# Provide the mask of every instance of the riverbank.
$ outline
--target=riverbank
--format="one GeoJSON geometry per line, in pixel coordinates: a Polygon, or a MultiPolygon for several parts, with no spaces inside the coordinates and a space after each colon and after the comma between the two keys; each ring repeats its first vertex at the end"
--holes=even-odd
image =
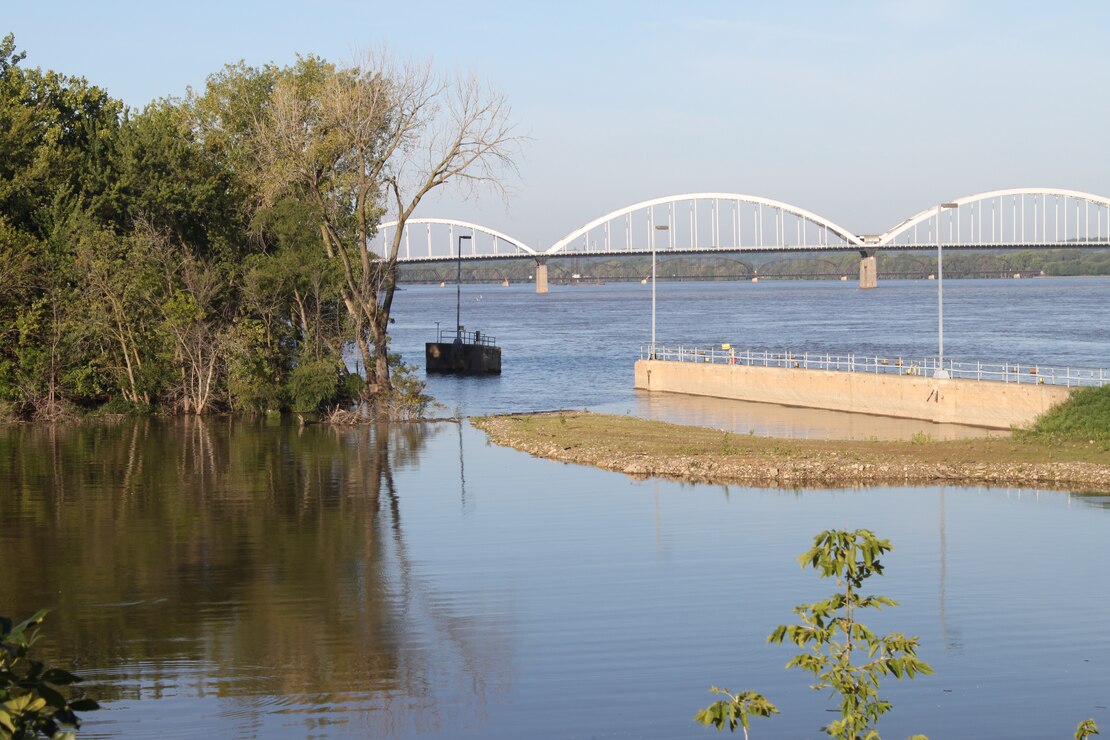
{"type": "Polygon", "coordinates": [[[470,422],[496,443],[547,459],[592,466],[640,477],[655,476],[691,482],[769,486],[904,484],[982,484],[1110,491],[1110,447],[1103,442],[1059,443],[1028,439],[990,437],[943,441],[919,437],[909,441],[865,441],[799,440],[739,435],[719,430],[649,421],[633,417],[582,412],[555,412],[539,414],[475,417],[470,422]]]}

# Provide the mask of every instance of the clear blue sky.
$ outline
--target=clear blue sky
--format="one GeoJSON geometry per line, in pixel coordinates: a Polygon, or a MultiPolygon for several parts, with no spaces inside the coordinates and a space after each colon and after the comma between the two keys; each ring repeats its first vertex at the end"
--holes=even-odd
{"type": "Polygon", "coordinates": [[[938,0],[809,2],[605,2],[359,2],[320,0],[314,4],[267,0],[177,3],[8,0],[0,32],[12,31],[29,64],[85,77],[135,107],[203,85],[205,77],[231,61],[290,63],[300,51],[342,62],[364,47],[384,44],[399,55],[431,59],[439,70],[472,72],[507,95],[522,133],[530,134],[508,204],[491,195],[468,203],[449,191],[429,201],[420,214],[477,220],[542,249],[595,216],[647,198],[694,191],[736,192],[779,199],[823,215],[858,233],[876,233],[941,200],[1002,187],[1055,186],[1110,195],[1110,89],[1110,3],[1079,0],[1065,3],[938,0]]]}

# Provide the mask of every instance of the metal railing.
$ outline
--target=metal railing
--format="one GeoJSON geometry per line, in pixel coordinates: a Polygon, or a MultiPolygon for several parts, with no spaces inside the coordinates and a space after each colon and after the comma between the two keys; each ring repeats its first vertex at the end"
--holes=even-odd
{"type": "Polygon", "coordinates": [[[455,343],[472,344],[492,347],[496,345],[496,339],[478,331],[470,332],[463,330],[458,331],[442,329],[438,331],[437,343],[455,343]]]}
{"type": "MultiPolygon", "coordinates": [[[[646,344],[640,347],[640,358],[680,362],[697,362],[751,366],[933,377],[939,368],[935,357],[914,358],[871,355],[761,351],[757,350],[742,350],[726,345],[699,346],[694,345],[663,346],[646,344]]],[[[1110,369],[1087,369],[1050,367],[1017,363],[945,360],[944,368],[951,378],[985,381],[1073,386],[1101,386],[1110,384],[1110,369]]]]}

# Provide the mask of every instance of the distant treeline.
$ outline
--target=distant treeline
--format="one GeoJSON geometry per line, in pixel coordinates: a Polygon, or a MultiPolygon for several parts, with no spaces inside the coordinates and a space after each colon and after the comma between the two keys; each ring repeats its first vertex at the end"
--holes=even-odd
{"type": "MultiPolygon", "coordinates": [[[[721,280],[752,278],[819,279],[856,278],[859,270],[859,256],[854,252],[794,254],[744,254],[712,256],[657,256],[657,276],[661,279],[721,280]]],[[[984,277],[1110,275],[1110,249],[1054,249],[1036,250],[948,251],[944,258],[945,278],[984,277]]],[[[630,257],[548,258],[549,279],[556,282],[579,280],[641,280],[651,275],[650,257],[630,257]]],[[[531,259],[463,263],[462,280],[469,282],[526,282],[533,279],[535,267],[531,259]]],[[[922,278],[936,273],[936,256],[930,251],[882,252],[877,254],[878,272],[889,277],[922,278]]],[[[454,282],[457,268],[454,263],[416,265],[401,265],[398,279],[403,282],[454,282]]]]}

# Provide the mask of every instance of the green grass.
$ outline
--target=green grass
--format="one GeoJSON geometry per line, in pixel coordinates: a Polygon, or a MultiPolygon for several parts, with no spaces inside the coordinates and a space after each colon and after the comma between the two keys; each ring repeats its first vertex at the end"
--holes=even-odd
{"type": "Polygon", "coordinates": [[[1075,392],[1064,402],[1042,415],[1024,435],[1043,438],[1081,442],[1094,441],[1110,443],[1110,385],[1099,388],[1088,388],[1075,392]]]}

